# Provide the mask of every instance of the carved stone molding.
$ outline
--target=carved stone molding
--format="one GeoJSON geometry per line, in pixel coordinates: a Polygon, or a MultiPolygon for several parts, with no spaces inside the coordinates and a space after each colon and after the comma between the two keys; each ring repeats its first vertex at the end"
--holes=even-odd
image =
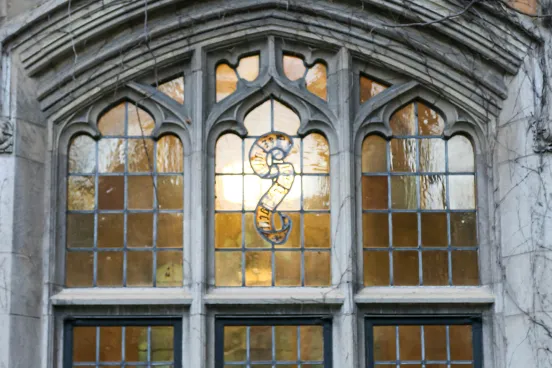
{"type": "Polygon", "coordinates": [[[12,153],[13,151],[14,131],[12,122],[4,118],[0,118],[0,154],[5,153],[12,153]]]}
{"type": "Polygon", "coordinates": [[[552,134],[548,128],[534,128],[533,149],[535,153],[541,153],[552,152],[552,134]]]}

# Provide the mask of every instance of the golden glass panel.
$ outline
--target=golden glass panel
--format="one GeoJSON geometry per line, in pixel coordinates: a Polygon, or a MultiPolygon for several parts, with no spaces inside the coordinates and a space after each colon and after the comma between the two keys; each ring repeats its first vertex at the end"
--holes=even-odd
{"type": "Polygon", "coordinates": [[[67,248],[91,248],[94,244],[94,214],[67,214],[67,248]]]}
{"type": "MultiPolygon", "coordinates": [[[[267,100],[261,104],[256,107],[247,114],[244,120],[244,125],[248,132],[249,136],[260,136],[271,130],[271,118],[272,114],[271,109],[271,100],[267,100]]],[[[246,151],[246,158],[248,154],[246,151]]]]}
{"type": "Polygon", "coordinates": [[[250,82],[256,80],[259,74],[260,62],[259,55],[254,55],[252,56],[244,57],[239,60],[239,64],[236,70],[239,75],[239,77],[250,82]]]}
{"type": "Polygon", "coordinates": [[[91,173],[95,171],[95,164],[96,160],[95,151],[95,142],[91,137],[84,135],[80,135],[72,138],[69,150],[68,172],[73,173],[91,173]]]}
{"type": "Polygon", "coordinates": [[[412,176],[391,176],[391,182],[392,208],[397,209],[417,209],[417,190],[416,177],[412,176]]]}
{"type": "Polygon", "coordinates": [[[183,197],[183,176],[161,176],[157,178],[157,197],[159,208],[165,210],[182,210],[184,198],[183,197]]]}
{"type": "Polygon", "coordinates": [[[97,267],[97,286],[104,287],[123,286],[123,252],[98,252],[97,255],[98,262],[97,267]]]}
{"type": "Polygon", "coordinates": [[[137,252],[129,251],[127,254],[127,286],[146,287],[153,287],[153,254],[148,251],[144,252],[144,251],[137,252]]]}
{"type": "Polygon", "coordinates": [[[445,148],[445,142],[441,139],[419,139],[420,171],[423,172],[445,172],[445,163],[446,159],[445,148]]]}
{"type": "Polygon", "coordinates": [[[373,172],[387,172],[387,143],[384,139],[376,135],[372,135],[365,138],[363,143],[362,150],[362,172],[366,173],[373,172]]]}
{"type": "Polygon", "coordinates": [[[373,329],[374,347],[373,345],[374,359],[376,361],[395,361],[397,358],[396,333],[396,329],[395,326],[374,326],[373,329]]]}
{"type": "MultiPolygon", "coordinates": [[[[472,364],[451,364],[450,368],[474,368],[474,365],[472,364]]],[[[443,367],[446,368],[448,367],[443,367]]],[[[428,368],[430,368],[429,366],[428,368]]]]}
{"type": "Polygon", "coordinates": [[[272,253],[267,251],[262,252],[246,252],[246,265],[245,286],[271,286],[272,282],[272,253]]]}
{"type": "Polygon", "coordinates": [[[153,209],[153,201],[154,189],[153,180],[154,180],[152,176],[129,176],[127,180],[128,180],[128,209],[153,209]]]}
{"type": "Polygon", "coordinates": [[[227,64],[219,64],[216,69],[216,103],[222,100],[233,93],[237,90],[238,77],[233,69],[227,64]]]}
{"type": "Polygon", "coordinates": [[[298,130],[300,126],[300,119],[298,115],[291,109],[277,100],[273,100],[274,106],[274,130],[276,131],[283,132],[291,136],[296,135],[298,130]]]}
{"type": "Polygon", "coordinates": [[[244,175],[244,191],[245,195],[244,200],[244,209],[247,211],[251,211],[255,210],[259,201],[264,194],[269,190],[273,183],[271,180],[263,179],[256,175],[244,175]]]}
{"type": "Polygon", "coordinates": [[[308,210],[329,210],[330,206],[330,178],[327,176],[302,176],[303,192],[303,209],[308,210]]]}
{"type": "Polygon", "coordinates": [[[393,114],[390,120],[390,126],[392,130],[394,135],[400,136],[407,135],[415,135],[417,130],[416,127],[416,120],[414,104],[410,103],[412,104],[407,105],[393,114]]]}
{"type": "Polygon", "coordinates": [[[301,253],[297,251],[277,251],[275,254],[275,286],[301,286],[301,253]]]}
{"type": "Polygon", "coordinates": [[[389,252],[385,251],[379,251],[371,252],[365,251],[363,263],[364,281],[364,286],[386,286],[390,284],[389,252]]]}
{"type": "Polygon", "coordinates": [[[125,329],[125,360],[128,362],[147,362],[147,327],[137,326],[127,326],[125,329]]]}
{"type": "Polygon", "coordinates": [[[421,103],[417,103],[418,114],[419,134],[422,135],[441,135],[443,132],[445,124],[443,119],[437,112],[432,109],[421,103]]]}
{"type": "Polygon", "coordinates": [[[424,251],[422,254],[422,264],[423,284],[426,286],[430,286],[449,285],[448,264],[448,251],[424,251]]]}
{"type": "MultiPolygon", "coordinates": [[[[450,367],[446,364],[426,364],[425,368],[447,368],[450,367]]],[[[471,365],[462,365],[461,368],[472,368],[471,365]]],[[[452,368],[459,368],[459,367],[455,365],[451,365],[452,368]]]]}
{"type": "Polygon", "coordinates": [[[382,247],[389,247],[388,214],[386,213],[363,213],[363,247],[367,248],[382,247]]]}
{"type": "Polygon", "coordinates": [[[445,176],[437,175],[433,175],[429,176],[420,176],[420,194],[421,196],[420,201],[422,209],[443,210],[446,208],[446,181],[445,176]]]}
{"type": "Polygon", "coordinates": [[[149,113],[142,109],[138,107],[133,103],[128,103],[128,136],[150,136],[152,132],[155,127],[155,122],[153,118],[149,113]]]}
{"type": "Polygon", "coordinates": [[[169,326],[151,326],[151,359],[153,362],[166,361],[174,361],[174,328],[169,326]]]}
{"type": "MultiPolygon", "coordinates": [[[[233,173],[237,174],[242,173],[242,139],[236,135],[232,134],[224,134],[218,139],[216,144],[215,167],[215,173],[233,173]]],[[[245,156],[247,160],[245,164],[249,166],[249,152],[245,151],[245,156]]]]}
{"type": "MultiPolygon", "coordinates": [[[[301,248],[301,217],[299,213],[295,212],[294,213],[288,212],[284,212],[290,219],[292,224],[293,224],[287,240],[284,244],[278,245],[275,244],[275,248],[301,248]]],[[[281,221],[276,221],[276,227],[281,228],[281,221]]],[[[276,216],[275,220],[280,220],[276,216]]]]}
{"type": "Polygon", "coordinates": [[[324,358],[324,351],[323,330],[323,326],[309,326],[305,325],[300,327],[300,356],[302,361],[322,361],[324,358]]]}
{"type": "Polygon", "coordinates": [[[67,287],[89,287],[93,286],[93,278],[94,256],[93,252],[66,252],[65,283],[67,287]]]}
{"type": "Polygon", "coordinates": [[[183,278],[183,256],[182,252],[176,251],[160,251],[156,253],[157,259],[156,284],[159,287],[177,287],[182,286],[183,278]]]}
{"type": "Polygon", "coordinates": [[[103,138],[98,143],[98,170],[102,173],[113,173],[117,172],[122,173],[125,169],[125,159],[126,155],[125,150],[125,139],[111,139],[103,138]]]}
{"type": "Polygon", "coordinates": [[[307,251],[304,253],[305,281],[305,286],[327,286],[331,284],[331,279],[330,252],[316,251],[307,251]]]}
{"type": "Polygon", "coordinates": [[[68,210],[94,210],[95,198],[94,178],[86,176],[68,176],[67,190],[68,210]]]}
{"type": "Polygon", "coordinates": [[[427,247],[445,247],[448,245],[447,228],[447,217],[446,213],[422,213],[421,218],[422,246],[427,247]]]}
{"type": "Polygon", "coordinates": [[[394,286],[410,286],[419,285],[419,274],[418,251],[394,251],[393,254],[394,286]]]}
{"type": "Polygon", "coordinates": [[[451,360],[459,361],[460,360],[469,361],[473,359],[473,351],[472,330],[472,326],[468,325],[449,325],[450,351],[450,356],[451,360]]]}
{"type": "Polygon", "coordinates": [[[99,357],[100,361],[105,362],[118,362],[122,360],[122,328],[117,326],[100,327],[100,340],[99,351],[100,355],[99,357]]]}
{"type": "Polygon", "coordinates": [[[123,136],[125,133],[125,125],[126,107],[126,103],[123,102],[107,111],[107,112],[100,117],[98,124],[98,128],[102,135],[107,136],[123,136]]]}
{"type": "Polygon", "coordinates": [[[391,172],[416,172],[417,168],[417,160],[416,151],[417,139],[392,139],[390,143],[391,172]]]}
{"type": "Polygon", "coordinates": [[[153,172],[153,162],[154,158],[153,151],[153,141],[150,139],[128,139],[128,153],[127,157],[128,163],[128,168],[129,172],[153,172]]]}
{"type": "Polygon", "coordinates": [[[242,213],[215,213],[215,248],[242,248],[242,213]]]}
{"type": "Polygon", "coordinates": [[[127,219],[127,247],[153,247],[153,213],[129,213],[127,219]]]}
{"type": "Polygon", "coordinates": [[[475,209],[475,181],[474,176],[467,176],[449,175],[449,191],[450,209],[475,209]]]}
{"type": "Polygon", "coordinates": [[[452,251],[452,281],[453,285],[457,286],[468,285],[466,286],[479,285],[478,259],[478,255],[477,251],[452,251]]]}
{"type": "Polygon", "coordinates": [[[157,217],[157,241],[156,246],[159,248],[183,248],[183,215],[179,213],[160,213],[157,217]]]}
{"type": "Polygon", "coordinates": [[[243,194],[243,181],[242,176],[217,175],[215,179],[215,210],[242,210],[243,194]]]}
{"type": "Polygon", "coordinates": [[[448,144],[448,156],[449,172],[475,172],[475,160],[473,146],[469,139],[466,137],[461,135],[457,135],[449,139],[448,144]]]}
{"type": "Polygon", "coordinates": [[[476,246],[478,242],[477,240],[476,215],[475,213],[450,213],[451,229],[451,246],[458,246],[462,247],[467,246],[476,246]]]}
{"type": "Polygon", "coordinates": [[[124,202],[125,188],[124,177],[120,176],[101,176],[99,179],[98,208],[101,210],[120,210],[124,209],[124,202]]]}
{"type": "Polygon", "coordinates": [[[77,363],[90,362],[96,362],[96,327],[73,327],[73,362],[77,363]]]}
{"type": "Polygon", "coordinates": [[[246,361],[246,332],[247,328],[244,326],[224,326],[224,362],[239,362],[246,361]]]}
{"type": "Polygon", "coordinates": [[[97,246],[100,248],[122,248],[124,245],[124,214],[98,214],[98,223],[97,246]]]}
{"type": "Polygon", "coordinates": [[[184,152],[182,143],[178,137],[170,135],[161,137],[157,144],[157,171],[163,173],[182,173],[184,169],[184,152]]]}
{"type": "Polygon", "coordinates": [[[293,184],[288,194],[281,203],[278,207],[278,211],[297,211],[301,209],[301,195],[302,181],[303,181],[301,176],[296,176],[293,184]]]}
{"type": "Polygon", "coordinates": [[[303,226],[304,236],[304,248],[330,248],[331,238],[330,213],[305,213],[303,226]]]}
{"type": "Polygon", "coordinates": [[[412,326],[404,325],[399,327],[399,357],[401,361],[406,361],[421,360],[422,356],[421,335],[421,326],[412,326]]]}
{"type": "Polygon", "coordinates": [[[306,86],[308,91],[319,97],[324,100],[327,100],[327,66],[321,63],[315,63],[308,71],[305,77],[306,86]]]}
{"type": "MultiPolygon", "coordinates": [[[[270,248],[272,244],[263,239],[259,234],[254,223],[255,217],[255,213],[245,213],[245,230],[244,243],[246,248],[270,248]]],[[[237,246],[241,248],[242,242],[242,234],[240,230],[239,238],[237,242],[237,246]]],[[[280,228],[281,224],[277,224],[278,228],[280,228]]],[[[276,220],[278,217],[276,215],[276,220]]]]}
{"type": "Polygon", "coordinates": [[[250,326],[250,361],[272,361],[272,326],[250,326]]]}
{"type": "Polygon", "coordinates": [[[277,361],[295,361],[298,359],[297,338],[297,326],[275,326],[275,357],[277,361]]]}
{"type": "Polygon", "coordinates": [[[220,287],[223,286],[242,286],[242,253],[238,251],[239,252],[215,252],[215,285],[220,287]]]}
{"type": "Polygon", "coordinates": [[[360,78],[360,103],[362,104],[367,101],[371,98],[385,90],[387,87],[370,79],[366,77],[361,75],[360,78]]]}
{"type": "Polygon", "coordinates": [[[302,59],[298,57],[289,55],[283,55],[283,65],[284,73],[289,80],[294,81],[303,78],[307,70],[302,59]]]}
{"type": "Polygon", "coordinates": [[[168,81],[159,85],[156,89],[163,93],[164,93],[182,105],[184,102],[184,77],[180,77],[175,79],[168,81]]]}
{"type": "Polygon", "coordinates": [[[418,247],[418,222],[416,213],[392,213],[392,220],[393,247],[418,247]]]}
{"type": "Polygon", "coordinates": [[[424,328],[425,350],[425,360],[447,360],[447,345],[446,330],[446,326],[434,325],[425,325],[424,328]]]}
{"type": "Polygon", "coordinates": [[[362,176],[362,195],[363,209],[388,209],[388,176],[362,176]]]}
{"type": "Polygon", "coordinates": [[[325,137],[321,134],[313,133],[303,139],[303,172],[308,174],[313,173],[317,174],[324,173],[329,173],[330,167],[330,152],[328,143],[325,137]]]}

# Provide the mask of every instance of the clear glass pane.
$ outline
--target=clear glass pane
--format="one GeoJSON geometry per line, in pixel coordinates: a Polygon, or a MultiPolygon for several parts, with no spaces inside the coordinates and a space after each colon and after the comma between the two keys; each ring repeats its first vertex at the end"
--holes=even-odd
{"type": "Polygon", "coordinates": [[[277,251],[275,254],[275,286],[301,286],[301,253],[297,251],[277,251]]]}
{"type": "Polygon", "coordinates": [[[117,326],[108,326],[104,327],[100,327],[100,361],[105,362],[117,362],[121,361],[122,357],[122,348],[121,344],[122,340],[122,328],[117,326]]]}
{"type": "Polygon", "coordinates": [[[305,271],[305,286],[326,286],[330,285],[331,279],[330,256],[330,252],[316,251],[307,251],[304,253],[305,271]]]}
{"type": "Polygon", "coordinates": [[[128,209],[142,209],[144,210],[153,208],[154,186],[153,182],[154,178],[151,176],[130,176],[127,178],[128,182],[128,209]]]}
{"type": "Polygon", "coordinates": [[[96,327],[73,327],[73,362],[77,363],[92,362],[96,362],[96,327]]]}
{"type": "Polygon", "coordinates": [[[394,135],[398,136],[409,135],[414,135],[417,133],[416,124],[416,120],[414,104],[410,103],[412,104],[407,105],[393,114],[390,120],[390,125],[394,135]]]}
{"type": "Polygon", "coordinates": [[[169,326],[151,326],[151,360],[154,362],[169,362],[174,360],[174,328],[169,326]]]}
{"type": "Polygon", "coordinates": [[[97,274],[97,286],[102,287],[119,287],[123,286],[123,252],[98,252],[97,255],[98,259],[97,274]]]}
{"type": "Polygon", "coordinates": [[[321,63],[317,63],[309,69],[305,77],[307,89],[310,92],[324,100],[327,100],[327,67],[321,63]]]}
{"type": "Polygon", "coordinates": [[[98,150],[99,172],[104,173],[113,173],[117,172],[122,173],[125,169],[125,145],[126,139],[110,139],[104,138],[99,141],[98,146],[98,150]]]}
{"type": "Polygon", "coordinates": [[[388,176],[362,176],[362,195],[363,209],[388,209],[388,176]]]}
{"type": "Polygon", "coordinates": [[[425,350],[425,356],[426,360],[447,360],[447,347],[446,326],[426,325],[424,328],[425,350]]]}
{"type": "Polygon", "coordinates": [[[93,252],[66,252],[66,258],[65,283],[67,287],[89,287],[93,286],[93,278],[94,256],[93,252]]]}
{"type": "Polygon", "coordinates": [[[162,176],[158,177],[157,186],[157,196],[158,204],[160,209],[169,210],[183,210],[183,176],[162,176]]]}
{"type": "Polygon", "coordinates": [[[364,268],[364,286],[385,286],[390,285],[390,275],[389,252],[385,251],[380,251],[372,252],[364,251],[364,260],[363,264],[364,268]]]}
{"type": "Polygon", "coordinates": [[[69,156],[68,169],[70,173],[91,173],[95,171],[96,153],[96,143],[91,137],[83,135],[72,138],[69,150],[69,156]]]}
{"type": "Polygon", "coordinates": [[[157,261],[156,284],[159,287],[178,287],[182,286],[183,278],[183,256],[182,252],[176,251],[157,251],[157,261]]]}
{"type": "Polygon", "coordinates": [[[255,210],[261,198],[264,194],[268,192],[273,183],[271,180],[262,179],[256,175],[245,175],[244,178],[244,209],[250,211],[255,210]]]}
{"type": "Polygon", "coordinates": [[[215,248],[242,248],[242,213],[215,213],[215,248]]]}
{"type": "Polygon", "coordinates": [[[224,326],[224,362],[241,362],[246,361],[246,326],[224,326]]]}
{"type": "Polygon", "coordinates": [[[184,169],[183,166],[184,155],[182,143],[179,138],[175,136],[168,135],[159,139],[157,146],[157,171],[163,173],[182,173],[184,169]]]}
{"type": "Polygon", "coordinates": [[[127,254],[127,286],[144,287],[153,287],[153,256],[152,252],[146,251],[135,252],[129,251],[127,254]]]}
{"type": "Polygon", "coordinates": [[[421,338],[421,330],[420,326],[404,326],[399,326],[399,357],[401,361],[417,361],[421,360],[422,355],[421,338]]]}
{"type": "Polygon", "coordinates": [[[476,214],[472,212],[467,213],[450,213],[451,227],[451,244],[454,246],[476,246],[478,242],[477,241],[476,214]]]}
{"type": "Polygon", "coordinates": [[[183,248],[183,215],[179,213],[160,213],[157,217],[158,222],[157,226],[157,248],[183,248]]]}
{"type": "Polygon", "coordinates": [[[417,103],[418,114],[419,132],[420,135],[441,135],[443,132],[445,124],[443,119],[437,112],[425,105],[421,103],[417,103]]]}
{"type": "Polygon", "coordinates": [[[478,259],[478,255],[477,251],[452,251],[452,281],[453,285],[460,286],[465,285],[470,286],[475,285],[479,285],[478,259]]]}
{"type": "Polygon", "coordinates": [[[434,175],[430,176],[421,176],[420,179],[421,209],[441,210],[446,208],[446,189],[445,191],[446,184],[445,177],[440,175],[434,175]]]}
{"type": "Polygon", "coordinates": [[[147,337],[148,333],[147,331],[147,327],[137,326],[127,326],[125,329],[125,353],[126,361],[131,362],[147,362],[147,337]]]}
{"type": "Polygon", "coordinates": [[[296,135],[298,130],[300,126],[300,121],[299,117],[293,110],[276,100],[274,100],[274,130],[285,133],[291,136],[296,135]]]}
{"type": "Polygon", "coordinates": [[[67,248],[91,248],[94,244],[94,214],[67,214],[67,248]]]}
{"type": "Polygon", "coordinates": [[[445,247],[448,245],[447,228],[447,217],[446,213],[422,213],[421,216],[422,244],[422,246],[427,247],[445,247]]]}
{"type": "Polygon", "coordinates": [[[417,142],[416,139],[392,139],[390,143],[390,151],[391,167],[391,171],[396,172],[416,172],[417,168],[417,164],[416,147],[417,142]]]}
{"type": "Polygon", "coordinates": [[[127,234],[127,247],[153,247],[153,225],[154,219],[153,213],[133,213],[129,214],[128,213],[127,222],[128,229],[127,234]]]}
{"type": "Polygon", "coordinates": [[[215,274],[215,286],[242,286],[242,253],[238,251],[239,252],[215,252],[215,265],[216,269],[215,274]]]}
{"type": "Polygon", "coordinates": [[[297,338],[297,326],[275,326],[275,344],[276,354],[275,358],[279,361],[295,361],[298,359],[297,338]]]}
{"type": "Polygon", "coordinates": [[[392,203],[392,207],[396,209],[417,209],[417,192],[416,177],[412,176],[392,176],[391,179],[392,203]]]}
{"type": "MultiPolygon", "coordinates": [[[[260,136],[266,133],[271,130],[271,100],[267,100],[260,105],[256,107],[247,114],[244,120],[244,125],[248,132],[248,136],[260,136]]],[[[248,153],[246,152],[246,158],[248,153]]]]}
{"type": "Polygon", "coordinates": [[[150,139],[128,139],[128,168],[129,172],[153,172],[153,163],[154,159],[153,150],[153,141],[150,139]]]}
{"type": "Polygon", "coordinates": [[[416,213],[392,213],[393,247],[418,247],[418,222],[416,213]]]}
{"type": "Polygon", "coordinates": [[[250,329],[250,361],[272,361],[272,326],[251,326],[250,329]]]}
{"type": "Polygon", "coordinates": [[[97,244],[99,248],[123,248],[124,244],[124,214],[98,214],[98,225],[97,244]]]}
{"type": "Polygon", "coordinates": [[[472,326],[468,325],[453,325],[449,327],[450,341],[450,349],[451,360],[460,360],[469,361],[473,359],[473,351],[472,330],[472,326]]]}
{"type": "Polygon", "coordinates": [[[440,139],[419,139],[420,155],[420,172],[445,172],[445,163],[446,159],[445,150],[445,142],[440,139]]]}
{"type": "Polygon", "coordinates": [[[95,198],[94,178],[87,176],[72,176],[68,177],[67,194],[68,206],[68,210],[94,210],[95,198]]]}
{"type": "Polygon", "coordinates": [[[260,60],[259,55],[254,55],[252,56],[244,57],[239,60],[239,64],[237,68],[237,71],[240,77],[240,78],[244,79],[248,81],[252,81],[256,80],[259,74],[260,60]]]}
{"type": "Polygon", "coordinates": [[[329,173],[330,167],[330,152],[327,140],[321,134],[313,133],[303,139],[303,173],[329,173]]]}
{"type": "Polygon", "coordinates": [[[302,361],[324,361],[324,351],[323,330],[323,326],[300,326],[300,355],[302,361]]]}
{"type": "Polygon", "coordinates": [[[303,176],[303,208],[306,210],[329,210],[330,206],[330,179],[326,176],[303,176]]]}
{"type": "Polygon", "coordinates": [[[374,326],[373,328],[374,344],[373,348],[375,361],[394,361],[397,359],[396,334],[396,330],[395,326],[374,326]]]}
{"type": "Polygon", "coordinates": [[[376,135],[372,135],[365,138],[362,148],[362,172],[368,173],[371,172],[387,172],[387,143],[384,139],[376,135]]]}
{"type": "MultiPolygon", "coordinates": [[[[224,134],[217,141],[216,147],[215,166],[215,173],[226,173],[237,174],[242,173],[242,139],[234,134],[224,134]]],[[[249,157],[249,152],[245,152],[245,157],[249,157]]],[[[246,164],[249,165],[248,159],[246,164]]]]}
{"type": "Polygon", "coordinates": [[[330,213],[304,213],[304,227],[303,231],[304,235],[304,248],[330,248],[331,240],[330,213]]]}
{"type": "Polygon", "coordinates": [[[142,109],[138,107],[133,103],[128,103],[128,136],[150,136],[152,132],[155,127],[155,123],[153,117],[149,113],[142,109]]]}
{"type": "Polygon", "coordinates": [[[283,63],[284,73],[289,80],[294,81],[303,78],[307,70],[302,59],[298,57],[289,55],[283,55],[283,63]]]}
{"type": "Polygon", "coordinates": [[[184,77],[180,77],[175,79],[174,79],[159,85],[157,89],[161,92],[166,94],[173,99],[182,105],[184,102],[184,77]]]}
{"type": "Polygon", "coordinates": [[[389,217],[387,213],[363,213],[363,245],[365,248],[382,247],[389,247],[389,223],[388,225],[389,217]]]}
{"type": "Polygon", "coordinates": [[[125,125],[126,107],[126,103],[122,103],[107,111],[99,120],[98,124],[98,128],[102,135],[107,136],[123,136],[125,133],[125,125]]]}
{"type": "Polygon", "coordinates": [[[296,176],[293,184],[291,189],[280,205],[278,207],[278,211],[297,211],[301,209],[301,199],[302,177],[300,176],[296,176]]]}
{"type": "Polygon", "coordinates": [[[219,64],[216,69],[216,102],[218,102],[235,92],[237,88],[238,77],[233,69],[227,64],[219,64]]]}
{"type": "Polygon", "coordinates": [[[360,103],[362,104],[367,101],[371,98],[385,90],[387,87],[370,79],[366,77],[361,75],[360,78],[360,103]]]}
{"type": "Polygon", "coordinates": [[[243,179],[242,176],[216,176],[215,183],[215,210],[242,210],[243,194],[242,183],[243,179]]]}
{"type": "Polygon", "coordinates": [[[394,285],[399,286],[410,286],[419,285],[419,274],[418,251],[394,251],[393,255],[394,285]]]}
{"type": "Polygon", "coordinates": [[[454,175],[449,175],[449,189],[450,209],[475,209],[475,181],[474,176],[454,175]]]}
{"type": "Polygon", "coordinates": [[[272,253],[267,251],[262,252],[246,252],[246,269],[245,286],[271,286],[272,282],[272,253]]]}
{"type": "Polygon", "coordinates": [[[464,136],[458,135],[449,139],[448,144],[448,149],[449,171],[452,172],[475,172],[474,166],[475,162],[473,146],[469,139],[464,136]]]}
{"type": "Polygon", "coordinates": [[[449,285],[448,264],[448,251],[423,251],[422,256],[423,284],[426,286],[430,286],[449,285]]]}

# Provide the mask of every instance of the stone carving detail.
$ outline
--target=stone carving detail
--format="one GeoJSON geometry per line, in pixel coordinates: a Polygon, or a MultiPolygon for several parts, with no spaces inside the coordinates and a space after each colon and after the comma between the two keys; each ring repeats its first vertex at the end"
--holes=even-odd
{"type": "Polygon", "coordinates": [[[13,146],[14,132],[13,125],[10,120],[3,118],[0,121],[0,154],[5,153],[9,153],[13,152],[13,146]]]}
{"type": "Polygon", "coordinates": [[[552,134],[548,128],[544,128],[534,127],[534,138],[533,149],[535,153],[541,153],[552,152],[552,134]]]}

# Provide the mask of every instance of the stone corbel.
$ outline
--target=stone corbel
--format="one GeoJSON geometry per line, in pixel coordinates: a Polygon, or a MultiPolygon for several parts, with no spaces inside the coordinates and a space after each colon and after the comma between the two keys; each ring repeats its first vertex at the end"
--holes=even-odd
{"type": "Polygon", "coordinates": [[[13,153],[14,129],[12,122],[8,119],[4,118],[0,118],[0,154],[7,153],[13,153]]]}

